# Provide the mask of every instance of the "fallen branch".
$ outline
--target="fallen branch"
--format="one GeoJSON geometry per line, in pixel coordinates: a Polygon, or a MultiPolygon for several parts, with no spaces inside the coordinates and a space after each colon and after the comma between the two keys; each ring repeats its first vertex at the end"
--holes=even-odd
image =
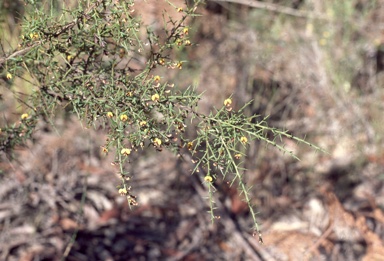
{"type": "Polygon", "coordinates": [[[312,18],[316,19],[327,20],[330,18],[325,15],[321,14],[316,14],[311,12],[299,10],[275,4],[251,0],[210,0],[208,1],[219,2],[229,2],[237,4],[246,5],[251,7],[265,10],[273,12],[280,13],[292,16],[303,18],[312,18]]]}

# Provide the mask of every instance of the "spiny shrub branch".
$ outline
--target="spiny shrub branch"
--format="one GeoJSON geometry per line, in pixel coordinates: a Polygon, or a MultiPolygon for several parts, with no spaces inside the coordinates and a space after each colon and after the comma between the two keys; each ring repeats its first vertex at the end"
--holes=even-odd
{"type": "Polygon", "coordinates": [[[3,127],[0,138],[0,151],[10,152],[16,145],[21,144],[31,137],[39,119],[50,121],[57,114],[58,108],[62,108],[68,113],[73,113],[88,126],[102,126],[108,137],[102,149],[103,153],[114,152],[117,173],[121,181],[117,192],[126,197],[130,206],[138,204],[130,184],[132,177],[125,166],[132,159],[132,154],[149,147],[161,152],[165,147],[180,156],[189,152],[195,165],[193,172],[204,170],[204,180],[208,189],[210,210],[212,221],[216,218],[214,211],[215,179],[231,177],[231,184],[237,183],[241,193],[250,210],[260,241],[262,240],[253,205],[251,195],[243,177],[245,170],[243,164],[247,148],[257,140],[273,146],[297,159],[296,155],[284,147],[283,137],[313,147],[316,151],[321,149],[303,139],[291,135],[288,131],[269,127],[266,118],[262,118],[258,115],[247,116],[244,111],[251,101],[236,111],[232,106],[232,97],[225,99],[222,106],[205,115],[198,112],[199,102],[203,94],[197,94],[195,88],[180,89],[172,83],[165,81],[163,75],[154,75],[155,69],[182,70],[183,62],[176,59],[173,50],[188,47],[192,45],[189,39],[189,28],[186,24],[187,19],[197,16],[196,10],[201,1],[196,1],[185,8],[173,6],[181,14],[181,18],[177,19],[164,15],[164,32],[162,36],[141,22],[134,12],[134,1],[96,0],[94,1],[80,1],[78,6],[71,10],[63,8],[63,12],[47,12],[44,5],[38,6],[29,1],[28,15],[23,24],[23,30],[18,48],[12,52],[0,58],[0,65],[16,98],[18,94],[12,86],[12,81],[16,78],[25,79],[31,88],[23,102],[28,105],[19,122],[3,127]]]}

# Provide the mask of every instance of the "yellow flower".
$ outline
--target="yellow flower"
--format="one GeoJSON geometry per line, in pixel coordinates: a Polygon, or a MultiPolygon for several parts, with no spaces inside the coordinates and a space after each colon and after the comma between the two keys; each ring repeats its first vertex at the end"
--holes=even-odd
{"type": "Polygon", "coordinates": [[[38,39],[39,37],[40,36],[36,33],[30,33],[29,35],[31,39],[38,39]]]}
{"type": "Polygon", "coordinates": [[[176,42],[176,43],[179,47],[180,45],[181,47],[182,41],[181,39],[177,39],[176,42]]]}
{"type": "Polygon", "coordinates": [[[191,44],[190,40],[185,40],[184,44],[187,46],[190,46],[191,44]]]}
{"type": "Polygon", "coordinates": [[[131,154],[131,149],[124,148],[121,150],[121,154],[125,156],[127,156],[131,154]]]}
{"type": "Polygon", "coordinates": [[[192,150],[193,146],[193,142],[188,142],[187,145],[188,150],[192,150]]]}
{"type": "Polygon", "coordinates": [[[233,99],[229,98],[225,100],[224,99],[224,104],[226,107],[230,107],[232,104],[232,100],[233,99]]]}
{"type": "Polygon", "coordinates": [[[153,80],[154,78],[154,81],[159,82],[161,78],[159,77],[161,76],[158,75],[154,76],[153,80]]]}
{"type": "Polygon", "coordinates": [[[160,65],[164,65],[165,64],[165,60],[162,58],[158,60],[158,62],[160,65]]]}
{"type": "Polygon", "coordinates": [[[151,96],[152,101],[157,102],[158,101],[160,97],[159,94],[154,94],[153,96],[152,94],[152,98],[151,96]]]}
{"type": "Polygon", "coordinates": [[[154,140],[153,138],[153,142],[155,146],[159,147],[162,143],[162,142],[159,138],[155,138],[154,140]]]}
{"type": "Polygon", "coordinates": [[[26,113],[25,113],[21,115],[21,119],[24,120],[28,118],[30,116],[26,113]]]}
{"type": "Polygon", "coordinates": [[[132,91],[129,91],[129,93],[128,91],[126,95],[129,97],[132,97],[133,95],[132,91]]]}
{"type": "Polygon", "coordinates": [[[324,38],[322,38],[322,40],[321,38],[319,42],[321,46],[325,46],[327,44],[327,40],[324,38]]]}
{"type": "Polygon", "coordinates": [[[177,12],[182,12],[183,10],[182,6],[181,8],[180,6],[178,9],[177,7],[177,12]]]}
{"type": "Polygon", "coordinates": [[[10,80],[13,78],[12,74],[8,72],[6,75],[6,77],[9,81],[10,80]]]}
{"type": "Polygon", "coordinates": [[[208,175],[204,177],[205,182],[210,183],[214,180],[213,179],[211,176],[208,175]]]}
{"type": "Polygon", "coordinates": [[[236,154],[233,156],[237,159],[239,159],[243,156],[240,154],[236,154]]]}
{"type": "Polygon", "coordinates": [[[244,136],[243,135],[240,139],[241,143],[246,144],[248,141],[248,139],[244,136]]]}
{"type": "Polygon", "coordinates": [[[67,57],[67,61],[71,62],[69,61],[71,61],[73,57],[71,55],[67,55],[66,59],[67,57]]]}
{"type": "Polygon", "coordinates": [[[120,120],[124,122],[128,120],[128,116],[126,114],[122,114],[120,117],[120,120]]]}
{"type": "Polygon", "coordinates": [[[188,28],[184,28],[183,31],[185,35],[188,35],[189,33],[189,29],[188,28]]]}
{"type": "Polygon", "coordinates": [[[118,191],[120,195],[124,196],[127,195],[128,192],[127,191],[125,188],[120,188],[118,191]]]}
{"type": "Polygon", "coordinates": [[[148,124],[147,123],[146,121],[142,121],[139,123],[140,127],[144,127],[148,124]]]}
{"type": "Polygon", "coordinates": [[[178,62],[180,63],[177,63],[176,67],[179,69],[182,69],[182,62],[178,62]]]}
{"type": "Polygon", "coordinates": [[[108,118],[112,118],[114,116],[112,112],[107,112],[107,116],[108,118]]]}
{"type": "Polygon", "coordinates": [[[108,149],[105,147],[101,147],[102,149],[103,154],[104,153],[108,153],[108,149]]]}

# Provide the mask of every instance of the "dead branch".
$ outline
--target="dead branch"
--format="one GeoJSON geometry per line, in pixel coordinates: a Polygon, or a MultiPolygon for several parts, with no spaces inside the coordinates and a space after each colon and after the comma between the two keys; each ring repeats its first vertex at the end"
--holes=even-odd
{"type": "Polygon", "coordinates": [[[330,19],[326,15],[313,13],[311,12],[300,10],[295,9],[271,3],[267,3],[258,1],[250,0],[210,0],[208,1],[219,2],[229,2],[248,6],[277,13],[280,13],[296,17],[305,18],[310,18],[317,19],[326,20],[330,19]]]}

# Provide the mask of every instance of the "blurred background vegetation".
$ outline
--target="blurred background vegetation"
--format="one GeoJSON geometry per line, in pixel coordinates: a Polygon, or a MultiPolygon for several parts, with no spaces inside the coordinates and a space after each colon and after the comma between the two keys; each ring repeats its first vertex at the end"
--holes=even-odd
{"type": "MultiPolygon", "coordinates": [[[[205,92],[201,105],[202,112],[221,105],[223,100],[233,94],[234,106],[240,107],[250,100],[254,101],[246,114],[269,115],[269,125],[285,128],[295,135],[303,137],[327,150],[329,154],[316,153],[287,140],[287,146],[299,156],[300,162],[256,142],[248,153],[246,178],[248,184],[253,184],[252,192],[265,235],[265,251],[276,260],[303,260],[302,249],[311,249],[308,261],[325,256],[328,260],[384,260],[383,248],[372,250],[373,242],[383,247],[383,241],[367,237],[355,223],[335,222],[339,219],[334,202],[341,202],[337,212],[366,217],[369,230],[379,238],[384,238],[384,223],[372,213],[384,208],[384,89],[384,1],[380,0],[281,0],[267,1],[208,1],[198,9],[201,16],[188,21],[194,45],[188,49],[180,48],[174,55],[185,61],[183,70],[168,72],[167,78],[182,88],[197,83],[198,91],[205,92]],[[333,232],[323,236],[330,224],[333,232]],[[326,197],[330,193],[335,196],[333,201],[326,197]],[[368,256],[378,253],[377,259],[368,256]]],[[[166,223],[172,218],[175,227],[183,226],[181,220],[199,215],[194,209],[206,209],[197,203],[189,203],[190,212],[177,206],[185,200],[183,196],[177,200],[171,197],[173,190],[187,194],[197,189],[190,186],[184,165],[170,156],[158,162],[155,154],[145,155],[132,164],[132,172],[136,173],[139,191],[152,188],[152,192],[139,195],[145,209],[135,214],[127,214],[106,183],[101,186],[91,180],[106,179],[113,188],[113,181],[100,175],[112,175],[107,160],[98,154],[103,135],[97,131],[87,130],[87,134],[81,134],[79,123],[72,119],[57,119],[58,138],[52,130],[41,128],[25,149],[18,148],[19,156],[16,162],[2,156],[2,185],[15,188],[0,194],[2,203],[21,196],[22,192],[43,202],[49,190],[62,191],[69,183],[76,192],[73,198],[79,201],[84,182],[75,180],[89,175],[95,193],[109,195],[102,197],[106,205],[94,207],[97,218],[89,214],[80,222],[75,218],[80,205],[56,210],[58,216],[49,228],[58,223],[63,232],[56,232],[54,239],[65,243],[50,243],[52,253],[62,253],[74,229],[82,230],[68,255],[70,260],[80,260],[87,237],[104,238],[92,230],[96,225],[91,222],[92,218],[99,220],[111,210],[120,209],[113,216],[126,225],[133,221],[123,215],[146,215],[156,221],[142,219],[143,223],[166,223]],[[79,169],[80,176],[62,173],[69,166],[79,169]],[[66,167],[52,174],[54,160],[66,167]],[[35,189],[40,180],[50,184],[43,188],[35,189]],[[55,174],[70,180],[53,181],[55,174]],[[150,179],[160,180],[165,188],[155,188],[159,183],[150,179]],[[176,168],[185,176],[172,175],[176,168]]],[[[225,260],[230,258],[231,249],[235,249],[240,239],[232,240],[228,233],[220,232],[220,224],[213,227],[206,227],[198,222],[195,228],[213,233],[205,239],[214,241],[214,246],[207,243],[203,246],[190,240],[188,244],[200,246],[188,251],[183,248],[184,236],[167,246],[150,236],[145,238],[144,251],[140,252],[133,246],[127,251],[133,255],[118,255],[101,243],[98,247],[108,249],[115,260],[142,260],[133,257],[142,256],[150,260],[152,254],[157,258],[173,257],[177,260],[208,260],[215,253],[225,260]],[[159,256],[152,253],[153,249],[161,249],[159,256]],[[175,258],[180,252],[187,253],[180,259],[175,258]],[[164,248],[177,250],[168,252],[164,248]]],[[[28,13],[22,0],[2,0],[0,12],[1,58],[17,49],[22,29],[20,25],[28,13]]],[[[0,126],[18,121],[25,108],[9,90],[10,84],[17,93],[28,93],[28,82],[19,78],[9,81],[4,66],[0,70],[1,101],[0,106],[0,126]]],[[[136,15],[142,16],[144,22],[161,33],[164,15],[177,15],[173,7],[160,0],[136,1],[136,15]]],[[[249,213],[233,189],[222,184],[219,200],[227,207],[230,219],[238,223],[242,233],[246,233],[250,225],[249,213]]],[[[27,224],[33,224],[33,234],[41,245],[48,244],[40,238],[49,238],[51,234],[43,236],[45,230],[35,217],[32,221],[4,222],[28,212],[28,208],[2,216],[1,228],[11,232],[9,224],[27,229],[27,224]]],[[[2,250],[3,257],[20,257],[22,250],[28,249],[31,256],[43,256],[43,251],[24,242],[2,250]]],[[[231,252],[241,260],[249,260],[250,253],[240,247],[244,252],[231,252]]],[[[43,203],[34,205],[42,211],[53,208],[50,202],[46,208],[43,203]]],[[[49,3],[56,6],[59,13],[62,2],[53,0],[49,3]]],[[[173,1],[175,6],[184,6],[183,1],[173,1]]],[[[75,1],[64,1],[67,6],[75,5],[75,1]]],[[[98,197],[92,204],[101,204],[98,197]]],[[[263,251],[250,244],[256,252],[263,251]]],[[[22,200],[17,204],[32,204],[22,200]]],[[[263,254],[257,254],[258,258],[263,260],[263,254]]],[[[137,231],[135,241],[141,236],[137,231]]],[[[106,231],[116,224],[109,224],[106,231]]],[[[144,225],[135,223],[138,228],[144,225]]]]}

